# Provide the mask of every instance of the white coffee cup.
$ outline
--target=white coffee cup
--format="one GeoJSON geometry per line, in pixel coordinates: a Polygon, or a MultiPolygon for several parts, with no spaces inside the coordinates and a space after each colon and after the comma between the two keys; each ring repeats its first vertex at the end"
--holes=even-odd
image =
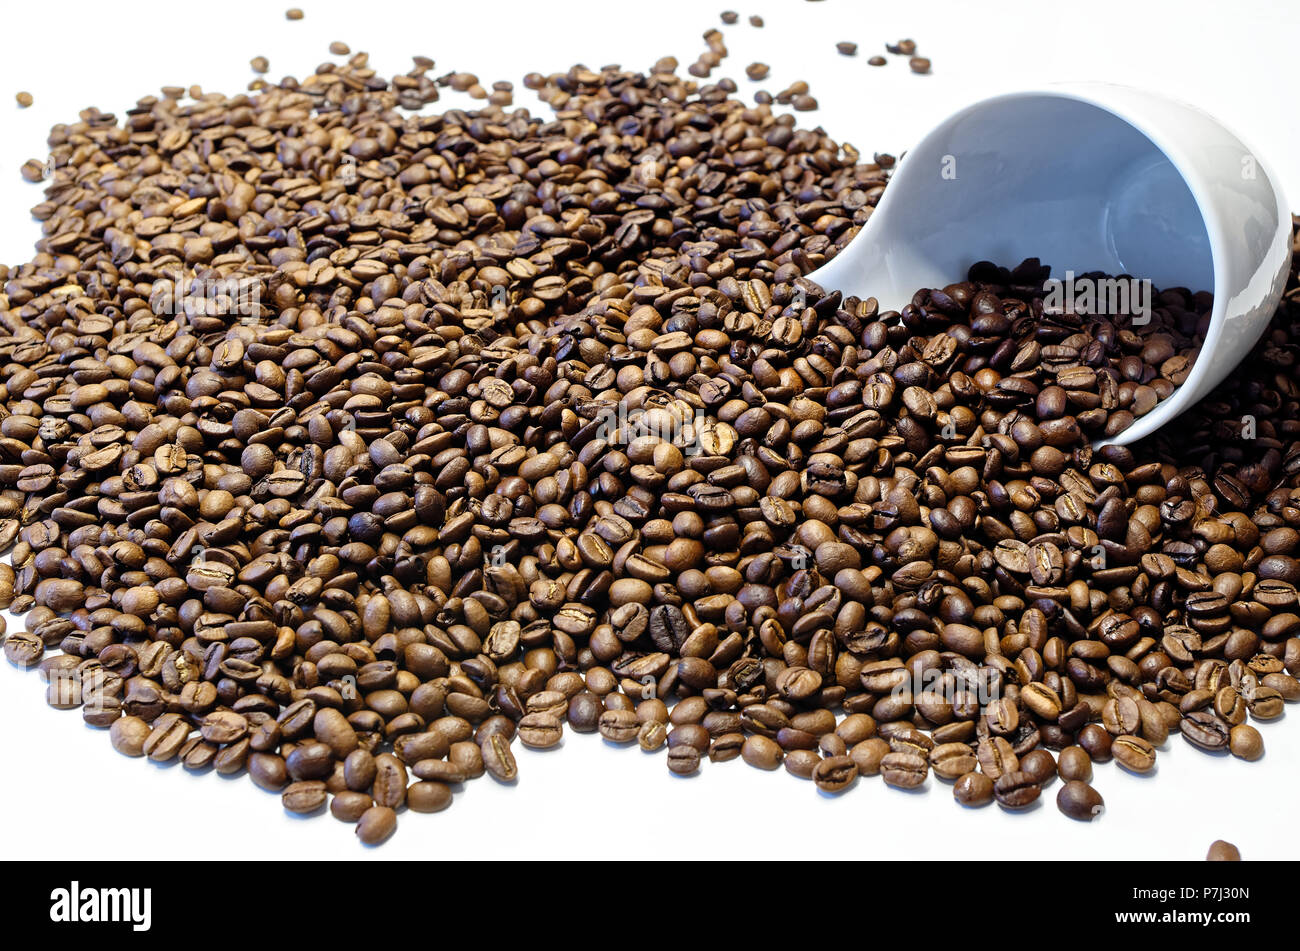
{"type": "Polygon", "coordinates": [[[1258,340],[1281,299],[1291,259],[1291,212],[1276,179],[1262,158],[1216,120],[1190,105],[1134,88],[1090,82],[997,96],[968,106],[944,121],[904,155],[866,226],[837,257],[810,276],[824,287],[879,300],[883,308],[900,309],[918,288],[939,287],[964,279],[970,265],[982,259],[1012,267],[1031,255],[1052,266],[1054,278],[1093,271],[1149,280],[1158,288],[1178,286],[1214,292],[1210,325],[1191,373],[1172,395],[1109,442],[1126,443],[1145,437],[1207,395],[1231,372],[1258,340]]]}

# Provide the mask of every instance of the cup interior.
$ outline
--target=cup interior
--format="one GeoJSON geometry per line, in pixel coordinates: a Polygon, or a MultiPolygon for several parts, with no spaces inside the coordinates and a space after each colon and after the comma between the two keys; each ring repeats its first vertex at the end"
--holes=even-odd
{"type": "Polygon", "coordinates": [[[1139,129],[1100,106],[1061,96],[1025,94],[985,101],[956,114],[923,140],[904,160],[878,211],[885,218],[883,263],[896,289],[942,285],[962,277],[973,262],[984,259],[1011,266],[1032,255],[1051,266],[1053,277],[1096,271],[1150,280],[1158,287],[1186,286],[1192,290],[1214,290],[1214,266],[1205,219],[1184,177],[1166,155],[1139,129]]]}

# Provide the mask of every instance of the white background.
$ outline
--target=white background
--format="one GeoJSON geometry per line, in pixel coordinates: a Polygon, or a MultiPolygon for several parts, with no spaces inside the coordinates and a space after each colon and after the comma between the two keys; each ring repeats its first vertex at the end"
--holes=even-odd
{"type": "MultiPolygon", "coordinates": [[[[412,53],[435,57],[438,74],[453,69],[516,82],[516,103],[537,105],[519,81],[526,71],[557,72],[575,63],[645,68],[661,55],[676,55],[685,69],[703,50],[702,32],[721,26],[731,55],[714,77],[733,76],[746,96],[805,78],[822,108],[800,118],[871,152],[901,152],[948,112],[986,95],[1063,80],[1101,79],[1142,86],[1184,98],[1221,118],[1272,164],[1294,205],[1300,195],[1300,141],[1293,56],[1300,25],[1300,4],[1277,2],[941,2],[771,2],[644,0],[635,3],[302,1],[306,19],[288,23],[281,2],[106,3],[7,4],[4,57],[0,58],[0,109],[11,109],[0,145],[0,258],[12,265],[28,259],[39,230],[27,213],[41,192],[17,176],[23,160],[44,157],[46,131],[90,104],[119,113],[168,83],[238,93],[252,77],[246,62],[258,54],[271,59],[271,77],[309,74],[337,39],[368,52],[382,75],[408,69],[412,53]],[[866,66],[866,58],[905,36],[935,63],[932,76],[913,76],[899,56],[882,69],[866,66]],[[756,59],[773,65],[769,80],[750,84],[742,69],[756,59]],[[32,92],[37,105],[20,111],[11,98],[19,89],[32,92]],[[845,59],[833,47],[841,39],[859,43],[859,56],[845,59]],[[741,22],[723,28],[717,14],[731,5],[741,22]],[[767,20],[761,31],[746,23],[752,12],[767,20]]],[[[487,858],[1008,858],[1202,858],[1212,839],[1227,838],[1249,859],[1294,858],[1300,846],[1300,826],[1255,818],[1293,800],[1300,777],[1300,727],[1294,721],[1263,726],[1268,755],[1254,764],[1202,754],[1175,735],[1160,752],[1158,775],[1136,779],[1112,764],[1098,765],[1094,782],[1108,803],[1104,817],[1089,825],[1069,821],[1054,808],[1055,784],[1027,815],[956,806],[948,784],[931,778],[923,792],[902,793],[872,777],[833,799],[786,773],[765,774],[738,763],[704,764],[701,775],[683,780],[667,773],[664,756],[611,748],[596,736],[567,733],[562,749],[541,753],[519,750],[521,780],[510,790],[486,778],[466,784],[450,810],[434,815],[402,814],[397,835],[378,850],[358,846],[349,827],[327,816],[297,820],[245,778],[228,779],[121,757],[76,714],[47,708],[38,676],[0,663],[0,856],[8,858],[487,858]]]]}

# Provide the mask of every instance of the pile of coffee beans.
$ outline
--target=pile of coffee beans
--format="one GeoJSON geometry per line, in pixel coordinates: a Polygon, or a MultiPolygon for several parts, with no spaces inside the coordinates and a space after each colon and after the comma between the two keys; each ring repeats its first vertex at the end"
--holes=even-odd
{"type": "Polygon", "coordinates": [[[1259,736],[1245,721],[1273,719],[1300,693],[1300,406],[1297,283],[1253,359],[1172,433],[1134,448],[1090,448],[1168,394],[1186,371],[1210,299],[1182,288],[1161,292],[1149,324],[1046,306],[1043,266],[977,264],[964,282],[921,291],[897,314],[805,279],[853,238],[885,188],[890,158],[862,164],[855,150],[731,97],[733,82],[699,86],[662,61],[646,75],[610,67],[526,78],[555,117],[502,108],[411,114],[438,95],[429,60],[388,81],[358,55],[235,97],[169,88],[118,117],[91,110],[51,131],[42,238],[33,261],[0,271],[0,539],[15,567],[0,569],[0,604],[26,616],[3,646],[10,662],[42,671],[51,705],[78,709],[125,754],[248,776],[297,814],[329,810],[371,844],[393,833],[400,811],[440,811],[468,778],[516,779],[515,744],[550,750],[568,728],[664,755],[673,773],[736,758],[841,792],[866,775],[903,788],[949,779],[959,803],[1026,808],[1059,773],[1061,811],[1083,820],[1100,813],[1091,764],[1111,758],[1148,772],[1172,730],[1199,747],[1258,757],[1259,736]]]}

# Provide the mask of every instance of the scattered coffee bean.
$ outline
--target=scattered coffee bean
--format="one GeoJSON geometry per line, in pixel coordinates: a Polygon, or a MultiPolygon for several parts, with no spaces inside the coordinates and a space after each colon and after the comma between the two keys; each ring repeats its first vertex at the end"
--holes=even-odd
{"type": "Polygon", "coordinates": [[[436,781],[421,781],[413,784],[406,790],[406,804],[412,812],[429,813],[441,811],[451,805],[452,799],[452,793],[450,789],[445,783],[436,781]]]}
{"type": "Polygon", "coordinates": [[[701,757],[700,751],[692,746],[683,745],[669,749],[667,756],[667,764],[670,771],[679,775],[688,775],[697,771],[700,765],[701,757]]]}
{"type": "Polygon", "coordinates": [[[984,774],[972,771],[964,774],[955,782],[953,790],[955,799],[962,805],[973,807],[977,807],[989,804],[993,801],[995,793],[995,782],[984,774]]]}
{"type": "Polygon", "coordinates": [[[397,814],[393,809],[385,806],[375,805],[366,810],[361,816],[357,823],[356,834],[362,843],[373,846],[380,844],[389,838],[395,830],[397,825],[397,814]]]}
{"type": "Polygon", "coordinates": [[[1252,726],[1245,724],[1239,724],[1232,727],[1229,733],[1229,745],[1230,751],[1233,755],[1245,760],[1251,761],[1259,759],[1264,753],[1263,739],[1258,730],[1252,726]]]}
{"type": "Polygon", "coordinates": [[[1061,812],[1073,819],[1084,821],[1092,821],[1102,813],[1104,804],[1102,797],[1093,787],[1082,781],[1072,780],[1065,783],[1058,792],[1056,802],[1061,812]]]}
{"type": "Polygon", "coordinates": [[[1116,761],[1127,770],[1137,773],[1148,773],[1154,768],[1156,760],[1156,752],[1149,742],[1137,736],[1121,736],[1116,739],[1111,747],[1111,753],[1116,761]]]}
{"type": "Polygon", "coordinates": [[[1236,846],[1223,840],[1217,840],[1211,844],[1207,854],[1207,861],[1241,861],[1240,851],[1236,846]]]}
{"type": "Polygon", "coordinates": [[[289,784],[282,793],[281,797],[284,808],[288,811],[300,814],[310,814],[324,807],[328,797],[326,785],[323,781],[300,781],[289,784]]]}
{"type": "Polygon", "coordinates": [[[994,782],[994,797],[1001,806],[1011,809],[1023,809],[1033,804],[1040,797],[1041,787],[1029,773],[1019,770],[1005,773],[994,782]]]}
{"type": "Polygon", "coordinates": [[[903,788],[915,788],[924,783],[928,773],[928,764],[925,758],[915,754],[900,752],[892,752],[884,756],[880,764],[880,774],[888,785],[903,788]]]}
{"type": "Polygon", "coordinates": [[[846,789],[856,780],[858,773],[857,768],[852,758],[846,755],[838,755],[821,760],[813,770],[813,780],[820,790],[832,793],[839,793],[846,789]]]}

